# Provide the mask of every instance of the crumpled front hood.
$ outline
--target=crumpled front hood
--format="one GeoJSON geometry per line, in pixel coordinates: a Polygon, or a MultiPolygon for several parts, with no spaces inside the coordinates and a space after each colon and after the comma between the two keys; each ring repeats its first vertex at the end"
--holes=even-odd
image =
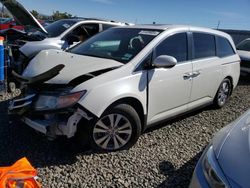
{"type": "Polygon", "coordinates": [[[29,64],[23,73],[23,76],[28,77],[33,77],[43,73],[58,65],[62,64],[66,66],[61,70],[59,75],[58,75],[46,82],[46,83],[61,84],[68,84],[72,80],[77,77],[82,76],[89,73],[117,67],[122,66],[123,64],[114,60],[99,58],[92,57],[79,55],[74,54],[58,50],[47,50],[39,53],[29,64]]]}
{"type": "Polygon", "coordinates": [[[219,163],[223,171],[228,178],[232,180],[238,184],[242,187],[250,187],[250,182],[248,176],[250,169],[250,110],[230,125],[219,132],[219,136],[215,136],[213,143],[214,149],[219,163]]]}
{"type": "Polygon", "coordinates": [[[250,52],[249,51],[237,50],[238,55],[240,56],[241,60],[246,60],[250,61],[250,52]]]}

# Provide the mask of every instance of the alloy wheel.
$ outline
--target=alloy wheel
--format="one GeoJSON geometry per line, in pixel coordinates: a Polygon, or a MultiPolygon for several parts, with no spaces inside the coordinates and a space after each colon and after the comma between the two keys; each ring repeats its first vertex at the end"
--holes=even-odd
{"type": "Polygon", "coordinates": [[[218,102],[220,106],[222,106],[226,103],[228,96],[229,98],[230,90],[230,86],[228,82],[226,81],[222,83],[219,90],[218,97],[218,102]]]}
{"type": "Polygon", "coordinates": [[[124,115],[118,114],[109,114],[105,116],[98,120],[94,127],[93,131],[93,135],[94,141],[100,148],[107,150],[117,150],[121,148],[127,144],[130,140],[132,133],[132,126],[130,122],[124,115]]]}

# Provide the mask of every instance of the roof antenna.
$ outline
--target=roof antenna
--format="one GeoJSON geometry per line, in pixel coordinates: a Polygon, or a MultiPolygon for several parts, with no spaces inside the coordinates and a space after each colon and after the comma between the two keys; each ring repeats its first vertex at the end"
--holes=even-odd
{"type": "Polygon", "coordinates": [[[220,21],[219,19],[217,26],[217,30],[218,30],[220,25],[220,21]]]}
{"type": "Polygon", "coordinates": [[[154,21],[153,24],[154,25],[157,23],[154,21]]]}

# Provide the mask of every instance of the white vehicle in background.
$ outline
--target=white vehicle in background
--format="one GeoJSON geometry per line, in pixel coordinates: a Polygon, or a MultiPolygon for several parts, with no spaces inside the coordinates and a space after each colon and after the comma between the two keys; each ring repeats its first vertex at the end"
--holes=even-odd
{"type": "Polygon", "coordinates": [[[44,39],[40,41],[34,41],[28,42],[25,44],[19,49],[22,53],[24,55],[29,58],[34,57],[39,52],[42,50],[51,49],[64,49],[63,47],[66,42],[70,45],[80,42],[80,40],[78,34],[79,30],[84,29],[86,32],[87,37],[89,38],[100,32],[112,27],[127,25],[125,23],[103,20],[91,18],[83,18],[81,19],[65,19],[57,21],[51,24],[44,28],[47,32],[45,35],[40,32],[32,33],[35,35],[43,35],[44,39]]]}
{"type": "MultiPolygon", "coordinates": [[[[88,18],[66,19],[60,20],[53,23],[45,27],[42,26],[35,17],[18,2],[15,0],[0,0],[0,1],[8,10],[19,24],[31,29],[27,33],[23,33],[18,40],[14,38],[14,46],[18,45],[20,47],[19,49],[22,55],[25,56],[21,58],[26,58],[30,59],[34,57],[38,53],[42,50],[51,49],[62,49],[65,43],[69,43],[69,45],[76,43],[80,41],[78,34],[80,29],[81,31],[83,28],[89,38],[96,34],[111,27],[129,25],[131,24],[112,21],[104,20],[93,18],[88,18]]],[[[21,32],[17,33],[19,36],[21,32]]]]}
{"type": "Polygon", "coordinates": [[[241,59],[241,73],[244,75],[250,75],[250,38],[246,39],[241,42],[237,45],[237,51],[241,59]]]}
{"type": "Polygon", "coordinates": [[[20,115],[23,121],[32,128],[54,138],[59,135],[64,135],[69,138],[77,135],[83,144],[89,143],[95,148],[108,151],[127,149],[134,145],[142,132],[147,128],[159,122],[207,105],[212,104],[218,107],[223,107],[237,84],[240,73],[240,60],[233,42],[230,36],[222,32],[210,29],[188,26],[166,25],[138,25],[136,26],[115,27],[98,34],[85,42],[78,45],[67,52],[56,50],[46,50],[39,53],[29,64],[22,75],[15,75],[24,87],[24,95],[10,103],[9,109],[10,113],[20,115]]]}

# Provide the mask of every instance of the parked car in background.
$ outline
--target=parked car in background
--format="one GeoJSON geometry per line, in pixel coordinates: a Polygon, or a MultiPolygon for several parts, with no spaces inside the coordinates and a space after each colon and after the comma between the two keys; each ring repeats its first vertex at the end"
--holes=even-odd
{"type": "Polygon", "coordinates": [[[3,34],[7,35],[9,45],[11,46],[13,51],[15,63],[19,65],[25,62],[27,63],[31,59],[39,52],[46,49],[62,49],[65,43],[70,44],[76,43],[80,41],[78,34],[80,30],[84,30],[89,38],[90,37],[98,33],[111,27],[119,26],[128,25],[127,23],[123,23],[119,22],[104,20],[92,18],[70,19],[65,19],[57,21],[52,23],[47,26],[43,27],[41,23],[27,10],[18,2],[15,0],[0,0],[0,1],[8,10],[17,21],[25,27],[25,32],[21,32],[14,30],[4,32],[3,34]]]}
{"type": "Polygon", "coordinates": [[[43,27],[45,27],[53,23],[55,21],[51,20],[44,20],[43,24],[42,22],[43,27]]]}
{"type": "Polygon", "coordinates": [[[250,73],[250,38],[249,38],[247,39],[246,39],[241,42],[237,45],[237,51],[241,59],[241,71],[243,75],[249,75],[250,73]]]}
{"type": "Polygon", "coordinates": [[[250,187],[249,175],[250,167],[249,159],[250,157],[249,148],[250,118],[250,109],[246,113],[230,124],[218,132],[212,140],[205,150],[196,167],[189,188],[207,188],[211,187],[218,188],[245,188],[250,187]]]}
{"type": "Polygon", "coordinates": [[[57,21],[49,25],[44,28],[47,32],[48,33],[44,35],[44,34],[38,31],[32,34],[35,35],[40,35],[40,37],[44,39],[40,41],[35,41],[29,42],[25,44],[19,49],[25,57],[31,58],[35,56],[36,54],[42,50],[49,49],[63,49],[63,45],[67,42],[71,44],[76,43],[80,41],[78,34],[79,30],[83,29],[85,30],[88,37],[90,37],[102,31],[111,27],[126,25],[125,23],[115,22],[111,21],[94,19],[90,18],[87,18],[83,19],[66,19],[57,21]]]}
{"type": "Polygon", "coordinates": [[[24,26],[17,24],[15,20],[12,18],[4,18],[6,19],[1,19],[0,24],[0,30],[6,30],[12,28],[23,31],[24,30],[24,26]]]}
{"type": "Polygon", "coordinates": [[[90,143],[94,148],[107,151],[112,151],[129,148],[135,144],[141,133],[147,128],[156,123],[213,103],[217,107],[223,107],[236,86],[238,82],[240,71],[240,60],[233,42],[230,36],[222,32],[209,29],[188,26],[166,25],[139,25],[127,27],[115,27],[98,34],[85,42],[78,45],[68,51],[52,50],[46,50],[39,53],[29,64],[22,75],[15,74],[17,79],[25,86],[23,96],[12,101],[8,111],[13,114],[19,114],[25,123],[36,130],[41,132],[52,138],[63,134],[69,138],[77,135],[82,144],[90,143]]]}

